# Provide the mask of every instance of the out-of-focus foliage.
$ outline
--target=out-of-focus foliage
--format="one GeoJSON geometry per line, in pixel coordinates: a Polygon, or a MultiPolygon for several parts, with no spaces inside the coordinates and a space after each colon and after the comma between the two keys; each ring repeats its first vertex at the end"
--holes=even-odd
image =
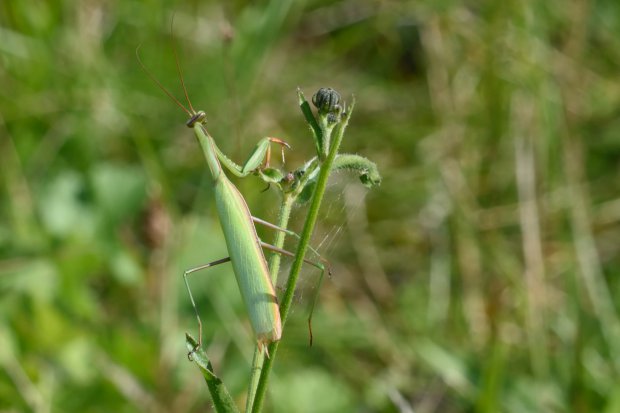
{"type": "MultiPolygon", "coordinates": [[[[199,372],[185,358],[184,332],[196,327],[181,280],[182,269],[226,256],[201,155],[182,113],[142,72],[134,56],[137,45],[147,67],[177,96],[182,97],[169,34],[173,15],[177,49],[194,106],[207,111],[211,131],[225,153],[240,161],[261,136],[278,136],[293,144],[286,161],[291,170],[313,155],[313,143],[297,105],[296,86],[310,94],[326,85],[356,96],[357,106],[342,149],[375,160],[383,176],[382,187],[369,191],[353,180],[333,183],[316,242],[334,265],[334,278],[325,284],[314,322],[315,345],[308,349],[304,306],[311,291],[300,293],[300,305],[287,325],[273,376],[268,411],[285,412],[401,411],[430,412],[612,412],[620,410],[620,282],[620,5],[617,1],[473,2],[387,0],[216,2],[100,1],[33,2],[6,0],[0,3],[0,406],[2,412],[171,412],[204,411],[210,402],[199,372]]],[[[230,267],[223,266],[195,278],[210,358],[241,406],[246,390],[252,337],[230,267]]],[[[272,218],[278,206],[277,194],[252,179],[237,181],[254,214],[272,218]]],[[[316,273],[307,270],[309,287],[316,273]]]]}

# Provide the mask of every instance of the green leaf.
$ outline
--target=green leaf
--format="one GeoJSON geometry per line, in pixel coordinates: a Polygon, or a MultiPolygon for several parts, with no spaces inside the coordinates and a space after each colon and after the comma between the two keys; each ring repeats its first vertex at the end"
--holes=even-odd
{"type": "Polygon", "coordinates": [[[311,108],[304,95],[302,91],[298,87],[298,95],[300,108],[309,126],[312,133],[316,148],[318,157],[319,156],[323,155],[324,141],[323,133],[313,113],[311,108]]]}
{"type": "Polygon", "coordinates": [[[303,188],[296,199],[296,200],[299,204],[303,204],[307,202],[311,199],[314,188],[316,185],[316,178],[309,180],[303,188]]]}
{"type": "MultiPolygon", "coordinates": [[[[192,359],[196,365],[200,368],[212,397],[216,411],[219,413],[230,412],[239,412],[233,400],[221,379],[214,374],[212,366],[205,352],[200,347],[192,353],[192,359]]],[[[198,343],[191,335],[186,333],[186,346],[189,352],[194,350],[198,343]]]]}

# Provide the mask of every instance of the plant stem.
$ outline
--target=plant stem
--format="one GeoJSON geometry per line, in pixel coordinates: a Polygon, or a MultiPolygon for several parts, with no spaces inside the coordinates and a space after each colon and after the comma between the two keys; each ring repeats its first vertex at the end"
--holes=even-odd
{"type": "MultiPolygon", "coordinates": [[[[331,171],[333,163],[339,148],[348,119],[336,129],[334,140],[330,145],[330,150],[328,156],[321,165],[319,174],[312,198],[310,208],[301,234],[294,261],[290,271],[287,287],[280,305],[280,312],[283,328],[286,322],[293,298],[296,285],[307,249],[316,223],[320,207],[331,171]]],[[[269,351],[270,357],[265,360],[260,376],[252,409],[252,413],[257,413],[261,411],[264,398],[266,391],[268,379],[276,356],[279,342],[274,342],[269,345],[269,351]]]]}
{"type": "MultiPolygon", "coordinates": [[[[253,407],[256,393],[265,358],[264,352],[259,350],[258,345],[255,349],[252,364],[250,380],[246,402],[246,412],[250,412],[253,407]]],[[[281,228],[287,229],[288,224],[292,207],[295,197],[288,193],[284,193],[284,196],[280,208],[276,225],[281,228]]],[[[275,252],[270,256],[269,266],[272,282],[276,285],[281,259],[281,254],[275,252]]],[[[273,245],[278,248],[283,248],[286,235],[284,231],[276,231],[274,238],[273,245]]]]}

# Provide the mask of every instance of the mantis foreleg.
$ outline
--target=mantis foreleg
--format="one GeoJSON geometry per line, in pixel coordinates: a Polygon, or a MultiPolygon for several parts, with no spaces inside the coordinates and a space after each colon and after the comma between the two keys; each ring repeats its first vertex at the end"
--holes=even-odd
{"type": "Polygon", "coordinates": [[[273,137],[265,137],[259,141],[254,149],[250,154],[248,158],[242,166],[237,164],[225,155],[217,146],[215,147],[218,158],[223,165],[234,175],[238,177],[244,177],[255,172],[263,167],[269,167],[271,155],[271,150],[270,143],[276,143],[281,145],[282,153],[282,159],[284,162],[284,147],[290,148],[290,145],[284,141],[273,137]]]}

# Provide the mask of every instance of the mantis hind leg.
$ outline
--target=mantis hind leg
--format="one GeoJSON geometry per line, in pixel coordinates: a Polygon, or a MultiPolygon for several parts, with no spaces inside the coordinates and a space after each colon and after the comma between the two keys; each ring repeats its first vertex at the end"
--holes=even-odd
{"type": "MultiPolygon", "coordinates": [[[[307,320],[309,333],[309,343],[311,347],[313,343],[312,318],[315,306],[317,302],[326,269],[329,276],[332,277],[331,264],[317,253],[318,256],[322,263],[318,263],[304,258],[304,262],[317,268],[320,270],[319,282],[311,302],[310,313],[307,320]]],[[[287,256],[293,257],[296,255],[291,252],[274,246],[261,241],[261,245],[262,247],[287,256]]]]}
{"type": "MultiPolygon", "coordinates": [[[[278,226],[267,221],[261,219],[257,217],[252,216],[252,219],[254,222],[275,230],[283,232],[296,238],[300,240],[300,235],[295,232],[278,226]]],[[[320,261],[324,262],[329,269],[329,261],[321,256],[321,254],[315,249],[311,246],[307,247],[318,257],[320,261]]],[[[280,252],[279,250],[275,252],[280,252]]],[[[287,253],[283,255],[288,255],[287,253]]],[[[331,271],[329,274],[331,275],[331,271]]],[[[286,250],[281,250],[284,251],[286,250]]]]}
{"type": "Polygon", "coordinates": [[[203,265],[186,270],[183,274],[185,285],[190,298],[190,300],[196,316],[199,328],[198,341],[196,345],[187,355],[188,359],[191,361],[193,360],[192,356],[197,349],[201,347],[202,343],[202,323],[189,285],[188,276],[193,273],[228,262],[231,260],[230,257],[226,257],[203,265]]]}
{"type": "MultiPolygon", "coordinates": [[[[312,322],[313,311],[316,305],[324,277],[325,269],[327,269],[328,274],[331,278],[332,273],[329,261],[321,256],[312,246],[307,246],[319,259],[323,264],[316,263],[306,259],[303,260],[309,264],[319,268],[321,272],[317,288],[312,299],[308,319],[309,341],[311,347],[313,343],[312,322]]],[[[275,230],[280,231],[300,239],[300,236],[296,232],[280,227],[262,219],[252,216],[254,222],[275,230]]],[[[264,247],[273,251],[283,254],[283,255],[294,256],[294,254],[288,251],[261,242],[264,247]]]]}

